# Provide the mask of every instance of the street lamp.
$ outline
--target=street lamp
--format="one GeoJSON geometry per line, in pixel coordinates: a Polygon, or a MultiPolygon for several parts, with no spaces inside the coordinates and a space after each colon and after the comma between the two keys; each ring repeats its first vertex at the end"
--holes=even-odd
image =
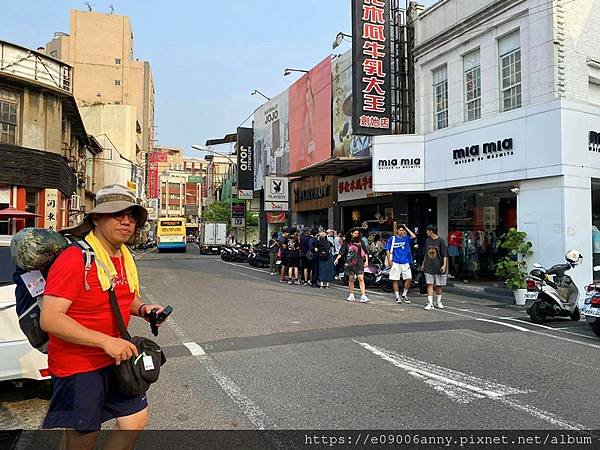
{"type": "Polygon", "coordinates": [[[284,71],[284,72],[283,76],[287,76],[291,74],[293,72],[298,72],[307,73],[310,71],[306,70],[298,69],[286,68],[284,71]]]}
{"type": "Polygon", "coordinates": [[[268,97],[258,90],[256,88],[252,93],[251,91],[251,95],[259,94],[260,95],[266,99],[268,101],[272,98],[268,97]]]}
{"type": "Polygon", "coordinates": [[[332,45],[332,48],[335,49],[343,42],[344,38],[348,38],[351,39],[352,37],[351,35],[341,32],[339,32],[336,36],[336,37],[332,45]]]}

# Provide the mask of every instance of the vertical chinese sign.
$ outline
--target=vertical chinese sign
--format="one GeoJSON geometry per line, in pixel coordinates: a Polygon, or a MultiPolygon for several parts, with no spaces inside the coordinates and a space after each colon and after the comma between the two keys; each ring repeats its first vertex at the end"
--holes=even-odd
{"type": "Polygon", "coordinates": [[[391,104],[392,100],[391,83],[390,50],[390,0],[352,0],[353,46],[353,128],[356,135],[379,135],[392,133],[391,122],[391,104]]]}
{"type": "Polygon", "coordinates": [[[44,228],[52,230],[56,230],[57,228],[58,202],[58,189],[45,189],[45,207],[44,228]]]}

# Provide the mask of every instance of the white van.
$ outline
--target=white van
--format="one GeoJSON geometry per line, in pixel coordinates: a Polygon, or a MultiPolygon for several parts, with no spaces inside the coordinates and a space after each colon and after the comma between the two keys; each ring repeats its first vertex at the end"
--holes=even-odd
{"type": "Polygon", "coordinates": [[[10,253],[10,241],[12,236],[2,235],[0,239],[0,381],[27,379],[41,380],[49,378],[47,356],[32,347],[20,328],[15,308],[15,286],[12,281],[12,276],[15,270],[15,265],[10,253]]]}

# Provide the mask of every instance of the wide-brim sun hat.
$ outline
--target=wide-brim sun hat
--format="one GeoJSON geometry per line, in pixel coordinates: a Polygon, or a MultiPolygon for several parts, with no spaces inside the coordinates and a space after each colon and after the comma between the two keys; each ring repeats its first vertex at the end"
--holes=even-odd
{"type": "MultiPolygon", "coordinates": [[[[110,214],[119,212],[130,208],[134,209],[138,218],[136,225],[136,229],[143,227],[147,220],[148,214],[147,210],[142,206],[137,203],[135,193],[123,185],[113,184],[99,189],[96,195],[93,209],[85,215],[83,221],[78,225],[60,230],[60,234],[68,234],[81,237],[85,236],[93,229],[92,214],[110,214]]],[[[133,243],[136,233],[134,233],[127,243],[133,243]]]]}

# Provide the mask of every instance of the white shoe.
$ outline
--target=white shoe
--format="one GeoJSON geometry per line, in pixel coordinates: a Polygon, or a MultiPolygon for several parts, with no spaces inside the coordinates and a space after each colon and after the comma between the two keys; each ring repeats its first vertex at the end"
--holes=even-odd
{"type": "Polygon", "coordinates": [[[434,308],[434,307],[433,303],[427,303],[427,305],[423,308],[426,310],[433,310],[434,308]]]}
{"type": "Polygon", "coordinates": [[[436,307],[439,309],[444,309],[444,305],[443,305],[441,300],[439,301],[437,301],[436,307]]]}
{"type": "Polygon", "coordinates": [[[360,301],[362,303],[367,303],[369,302],[369,298],[365,295],[362,295],[360,301]]]}
{"type": "Polygon", "coordinates": [[[350,302],[355,301],[355,297],[354,294],[350,294],[347,298],[346,300],[350,302]]]}
{"type": "Polygon", "coordinates": [[[402,300],[400,296],[396,296],[395,299],[395,303],[400,304],[402,303],[402,300]]]}

